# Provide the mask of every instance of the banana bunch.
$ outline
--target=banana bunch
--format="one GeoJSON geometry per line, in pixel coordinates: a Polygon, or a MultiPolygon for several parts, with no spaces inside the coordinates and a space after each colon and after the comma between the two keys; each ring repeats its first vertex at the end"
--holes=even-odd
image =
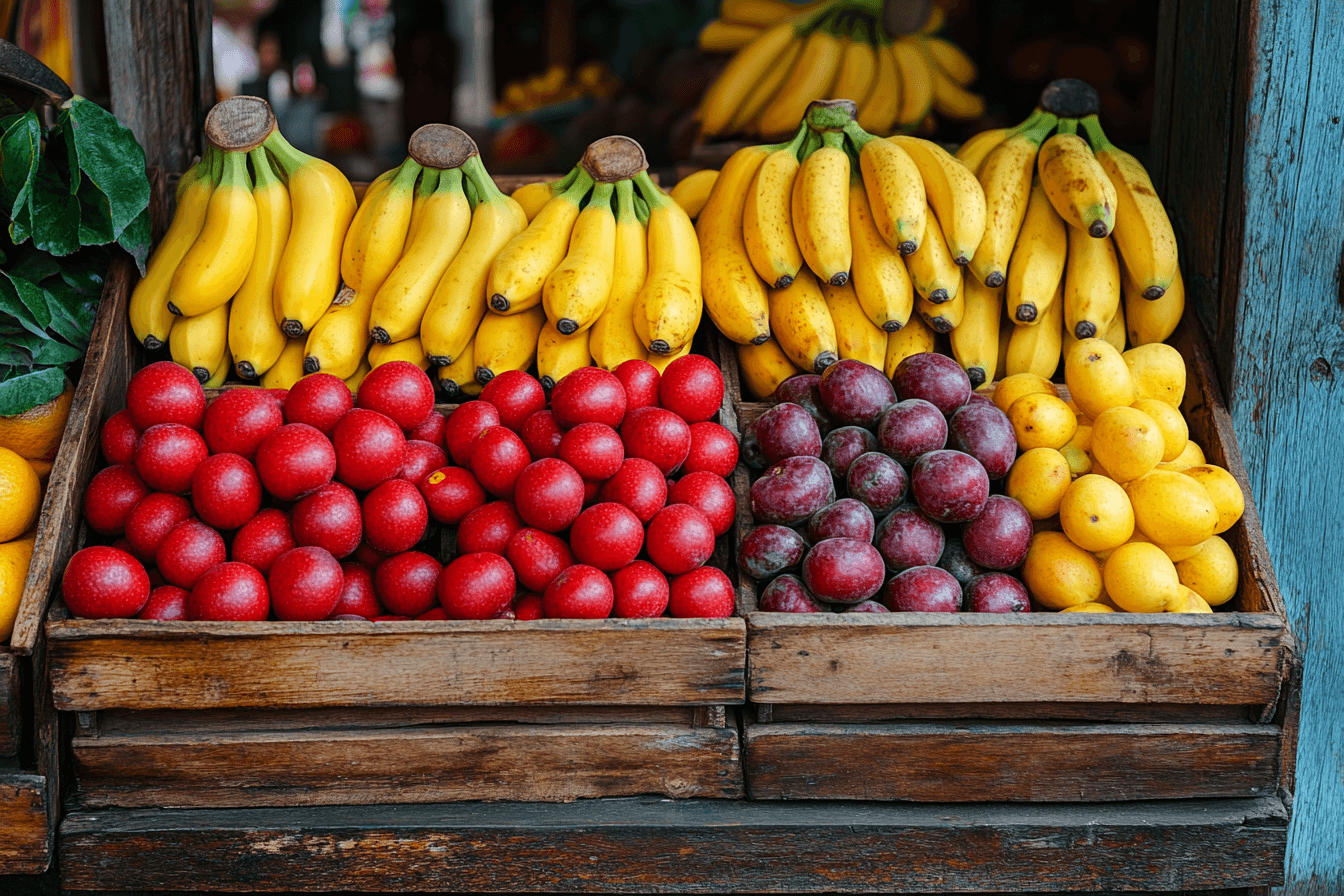
{"type": "Polygon", "coordinates": [[[959,119],[976,118],[984,112],[984,99],[965,88],[977,77],[975,64],[955,45],[933,34],[942,24],[943,10],[934,4],[926,21],[913,23],[909,33],[891,33],[888,25],[909,16],[900,0],[826,0],[801,5],[773,0],[722,0],[720,18],[710,22],[700,34],[700,47],[708,52],[731,51],[735,54],[705,94],[699,111],[702,137],[707,140],[737,135],[783,140],[794,128],[810,102],[829,97],[850,99],[858,106],[858,121],[866,131],[882,135],[932,127],[933,114],[959,119]]]}

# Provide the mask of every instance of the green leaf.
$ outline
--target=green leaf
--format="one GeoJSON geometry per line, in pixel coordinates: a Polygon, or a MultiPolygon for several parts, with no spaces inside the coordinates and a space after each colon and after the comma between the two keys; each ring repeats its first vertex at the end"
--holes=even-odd
{"type": "Polygon", "coordinates": [[[106,244],[114,241],[110,204],[107,199],[101,192],[84,181],[86,187],[78,191],[79,239],[84,246],[106,244]]]}
{"type": "Polygon", "coordinates": [[[60,125],[66,140],[74,144],[80,172],[109,200],[113,234],[117,238],[147,209],[150,191],[145,171],[144,153],[131,131],[123,126],[108,112],[92,102],[77,96],[60,116],[60,125]]]}
{"type": "Polygon", "coordinates": [[[151,236],[149,211],[147,207],[118,236],[117,241],[135,260],[141,275],[145,275],[147,260],[149,255],[151,236]]]}
{"type": "Polygon", "coordinates": [[[42,158],[39,173],[33,186],[31,203],[33,215],[32,228],[34,245],[39,249],[57,256],[68,256],[80,248],[81,224],[80,203],[78,198],[70,192],[55,165],[48,156],[42,158]]]}
{"type": "Polygon", "coordinates": [[[81,349],[54,339],[47,339],[32,354],[33,363],[41,365],[64,366],[82,358],[84,353],[81,349]]]}
{"type": "Polygon", "coordinates": [[[38,369],[30,373],[20,373],[12,369],[0,375],[4,377],[4,381],[0,383],[0,416],[10,416],[21,413],[56,398],[64,390],[65,374],[64,369],[57,367],[38,369]]]}
{"type": "Polygon", "coordinates": [[[32,369],[34,362],[33,353],[28,347],[14,340],[9,340],[0,345],[0,368],[15,368],[32,369]]]}
{"type": "Polygon", "coordinates": [[[40,162],[42,128],[35,113],[31,111],[6,120],[4,132],[0,136],[0,202],[6,215],[11,219],[10,232],[15,244],[27,239],[31,232],[30,195],[40,162]]]}
{"type": "Polygon", "coordinates": [[[54,275],[63,273],[63,266],[47,253],[36,250],[29,244],[17,249],[13,262],[5,267],[11,276],[18,277],[33,283],[40,284],[44,280],[54,275]]]}
{"type": "Polygon", "coordinates": [[[51,324],[51,315],[44,290],[21,278],[12,277],[8,272],[0,271],[0,311],[8,314],[30,332],[40,336],[46,337],[46,327],[51,324]]]}
{"type": "Polygon", "coordinates": [[[48,282],[45,292],[48,304],[50,330],[70,344],[82,350],[87,349],[99,300],[98,294],[89,295],[80,293],[59,278],[48,282]]]}

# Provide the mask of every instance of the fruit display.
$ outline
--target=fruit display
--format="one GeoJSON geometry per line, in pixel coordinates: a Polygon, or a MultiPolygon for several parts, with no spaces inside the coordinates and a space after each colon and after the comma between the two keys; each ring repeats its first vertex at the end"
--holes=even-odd
{"type": "Polygon", "coordinates": [[[592,61],[580,65],[572,72],[564,66],[552,66],[543,73],[523,80],[508,83],[500,90],[500,98],[493,109],[496,117],[506,117],[539,109],[549,105],[589,97],[606,97],[614,93],[619,86],[619,79],[603,61],[592,61]]]}
{"type": "Polygon", "coordinates": [[[7,447],[0,447],[0,645],[8,640],[13,630],[26,583],[36,535],[35,529],[43,499],[43,484],[33,463],[7,447]]]}
{"type": "MultiPolygon", "coordinates": [[[[445,414],[436,410],[430,376],[410,360],[391,360],[366,373],[353,395],[346,382],[328,372],[306,375],[287,390],[233,387],[210,403],[198,378],[173,361],[156,362],[134,374],[124,408],[104,422],[99,442],[108,465],[93,477],[84,496],[84,518],[99,542],[76,553],[66,566],[61,593],[75,617],[208,621],[474,619],[728,617],[734,612],[734,588],[723,570],[705,565],[735,520],[736,499],[726,480],[738,461],[738,444],[730,431],[712,421],[724,398],[723,376],[708,358],[689,354],[659,370],[636,358],[611,371],[584,366],[559,379],[548,398],[539,380],[520,370],[502,371],[472,400],[445,414]]],[[[18,536],[26,520],[14,516],[12,534],[18,536]]]]}
{"type": "Polygon", "coordinates": [[[960,48],[935,34],[943,22],[943,10],[936,5],[904,3],[896,0],[826,0],[801,5],[775,0],[722,0],[719,18],[712,21],[700,33],[699,46],[709,52],[735,53],[705,94],[700,109],[701,136],[704,140],[735,136],[781,140],[793,131],[809,102],[833,96],[855,102],[859,122],[864,129],[883,136],[920,129],[933,131],[937,115],[953,119],[973,119],[984,113],[984,99],[965,88],[977,78],[976,66],[960,48]]]}

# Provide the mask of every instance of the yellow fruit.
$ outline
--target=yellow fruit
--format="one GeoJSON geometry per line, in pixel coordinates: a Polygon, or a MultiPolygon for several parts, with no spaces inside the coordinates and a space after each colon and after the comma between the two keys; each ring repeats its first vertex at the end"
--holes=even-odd
{"type": "Polygon", "coordinates": [[[1074,436],[1070,443],[1088,454],[1092,454],[1093,426],[1091,422],[1084,422],[1088,419],[1077,415],[1078,426],[1074,436]]]}
{"type": "Polygon", "coordinates": [[[1224,539],[1215,535],[1204,543],[1198,553],[1175,564],[1180,583],[1192,590],[1212,606],[1220,606],[1235,597],[1238,584],[1238,569],[1235,555],[1224,539]]]}
{"type": "Polygon", "coordinates": [[[1059,512],[1062,499],[1069,488],[1071,480],[1070,465],[1060,452],[1048,447],[1037,447],[1029,450],[1019,456],[1010,469],[1005,486],[1006,495],[1018,501],[1024,506],[1033,520],[1044,520],[1059,512]]]}
{"type": "Polygon", "coordinates": [[[1179,588],[1178,597],[1166,607],[1166,612],[1175,613],[1212,613],[1213,611],[1209,603],[1194,591],[1183,585],[1179,588]]]}
{"type": "Polygon", "coordinates": [[[1150,613],[1163,612],[1166,606],[1179,597],[1180,584],[1175,567],[1167,556],[1155,545],[1143,543],[1127,543],[1116,548],[1105,562],[1103,580],[1107,594],[1116,605],[1129,613],[1150,613]]]}
{"type": "Polygon", "coordinates": [[[29,537],[0,544],[0,644],[10,637],[16,620],[28,573],[34,544],[34,538],[29,537]]]}
{"type": "Polygon", "coordinates": [[[1127,490],[1134,509],[1136,524],[1145,535],[1157,544],[1177,546],[1199,544],[1214,534],[1219,518],[1218,509],[1204,487],[1194,478],[1175,472],[1155,470],[1127,485],[1127,490]]]}
{"type": "Polygon", "coordinates": [[[33,526],[40,510],[42,490],[38,475],[28,461],[9,448],[0,448],[0,542],[12,541],[33,526]]]}
{"type": "Polygon", "coordinates": [[[893,374],[902,360],[911,355],[935,350],[935,334],[919,315],[912,315],[906,325],[894,332],[889,333],[884,368],[884,372],[889,379],[893,374]]]}
{"type": "Polygon", "coordinates": [[[1060,398],[1046,393],[1031,393],[1018,398],[1009,409],[1008,415],[1014,429],[1019,446],[1024,451],[1039,447],[1046,447],[1058,450],[1071,440],[1077,428],[1076,418],[1060,398]]]}
{"type": "Polygon", "coordinates": [[[68,379],[61,394],[47,402],[15,415],[0,418],[0,446],[11,450],[25,458],[31,459],[53,460],[57,453],[67,425],[74,388],[68,379]]]}
{"type": "Polygon", "coordinates": [[[1186,383],[1186,367],[1184,359],[1177,349],[1164,343],[1153,343],[1136,347],[1124,352],[1122,356],[1130,372],[1137,398],[1157,399],[1179,409],[1184,395],[1186,383]]]}
{"type": "Polygon", "coordinates": [[[1022,577],[1032,597],[1047,608],[1061,610],[1067,607],[1096,602],[1102,593],[1102,571],[1095,558],[1090,554],[1072,543],[1067,536],[1059,532],[1040,532],[1034,536],[1022,569],[1022,577]]]}
{"type": "MultiPolygon", "coordinates": [[[[1203,543],[1193,546],[1172,546],[1157,544],[1174,564],[1197,554],[1203,548],[1203,543]]],[[[1140,543],[1155,544],[1149,538],[1136,528],[1128,541],[1132,543],[1140,543]]],[[[1097,552],[1099,559],[1104,560],[1107,552],[1097,552]]]]}
{"type": "Polygon", "coordinates": [[[306,352],[306,338],[301,337],[288,340],[275,364],[260,378],[259,386],[269,389],[288,389],[305,375],[303,369],[306,352]]]}
{"type": "Polygon", "coordinates": [[[1114,608],[1102,603],[1090,602],[1064,608],[1058,612],[1107,613],[1111,613],[1116,612],[1114,608]]]}
{"type": "Polygon", "coordinates": [[[694,220],[698,217],[706,202],[719,173],[717,170],[705,169],[691,174],[681,180],[672,188],[670,195],[686,212],[688,216],[694,220]]]}
{"type": "Polygon", "coordinates": [[[1138,397],[1128,368],[1122,355],[1102,338],[1080,339],[1065,355],[1065,378],[1073,400],[1085,415],[1095,421],[1104,410],[1113,407],[1129,407],[1138,397]]]}
{"type": "Polygon", "coordinates": [[[1188,440],[1180,455],[1170,462],[1165,462],[1158,465],[1158,469],[1181,472],[1193,466],[1204,464],[1206,460],[1201,448],[1194,440],[1188,440]]]}
{"type": "Polygon", "coordinates": [[[1226,531],[1240,519],[1245,510],[1244,495],[1237,481],[1226,469],[1211,464],[1200,464],[1188,468],[1180,472],[1196,480],[1207,492],[1218,512],[1218,521],[1213,534],[1219,534],[1226,531]]]}
{"type": "Polygon", "coordinates": [[[1164,446],[1161,462],[1172,462],[1183,453],[1188,441],[1188,425],[1179,410],[1164,402],[1154,399],[1141,398],[1132,405],[1133,409],[1140,411],[1150,417],[1157,425],[1162,437],[1164,446]]]}
{"type": "Polygon", "coordinates": [[[1112,550],[1128,541],[1134,530],[1134,513],[1128,497],[1120,486],[1110,479],[1090,473],[1074,481],[1068,488],[1059,507],[1060,522],[1064,532],[1073,543],[1086,550],[1094,552],[1112,550]]]}
{"type": "Polygon", "coordinates": [[[540,211],[555,195],[552,182],[542,181],[521,186],[512,192],[511,196],[523,208],[529,223],[540,211]]]}
{"type": "Polygon", "coordinates": [[[1033,373],[1018,373],[1002,379],[995,388],[992,398],[997,408],[1006,413],[1015,401],[1025,395],[1035,393],[1049,394],[1057,397],[1059,393],[1055,385],[1048,380],[1033,373]]]}
{"type": "Polygon", "coordinates": [[[1076,441],[1071,441],[1058,451],[1064,457],[1068,464],[1071,476],[1076,479],[1092,472],[1094,466],[1091,456],[1084,450],[1078,447],[1076,441]]]}
{"type": "Polygon", "coordinates": [[[1164,440],[1161,430],[1153,419],[1141,411],[1128,407],[1112,407],[1102,412],[1096,419],[1092,428],[1091,454],[1107,469],[1114,480],[1122,483],[1137,479],[1153,469],[1161,461],[1164,449],[1164,440]]]}

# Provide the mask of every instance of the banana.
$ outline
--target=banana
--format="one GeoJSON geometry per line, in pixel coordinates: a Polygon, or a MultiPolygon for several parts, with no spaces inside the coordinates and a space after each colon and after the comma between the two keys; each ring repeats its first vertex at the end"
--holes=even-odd
{"type": "Polygon", "coordinates": [[[742,165],[753,164],[754,175],[747,184],[739,228],[746,253],[754,270],[766,284],[779,288],[787,287],[803,264],[803,258],[797,242],[792,214],[792,196],[799,168],[798,153],[807,135],[805,124],[789,144],[781,147],[749,147],[734,155],[743,155],[742,165]],[[762,151],[768,153],[758,160],[762,151]]]}
{"type": "Polygon", "coordinates": [[[1045,136],[1054,126],[1056,119],[1052,114],[1038,112],[988,153],[977,175],[986,196],[986,227],[984,236],[969,266],[972,272],[981,283],[996,288],[1005,282],[1007,267],[1023,220],[1030,195],[1035,160],[1038,149],[1045,136]]]}
{"type": "Polygon", "coordinates": [[[997,382],[1006,377],[1008,349],[1011,337],[1016,327],[1006,315],[1002,315],[998,337],[998,349],[996,370],[992,379],[997,382]]]}
{"type": "Polygon", "coordinates": [[[735,51],[746,45],[759,36],[763,31],[762,27],[719,20],[710,20],[699,33],[697,42],[700,50],[711,53],[735,51]]]}
{"type": "Polygon", "coordinates": [[[881,233],[902,255],[909,256],[919,248],[926,235],[928,202],[920,170],[910,155],[900,146],[865,132],[855,121],[845,126],[846,133],[858,151],[860,166],[875,220],[881,233]]]}
{"type": "Polygon", "coordinates": [[[918,250],[906,258],[906,265],[916,293],[926,302],[936,305],[955,300],[959,292],[963,269],[957,266],[944,239],[940,222],[933,210],[929,209],[927,213],[928,226],[925,231],[925,237],[918,250]]]}
{"type": "Polygon", "coordinates": [[[255,254],[247,275],[231,303],[228,338],[232,364],[242,380],[256,380],[275,363],[284,347],[286,339],[274,314],[273,291],[275,277],[291,225],[291,210],[288,192],[274,171],[264,150],[258,147],[250,152],[256,182],[253,192],[258,222],[255,254]]]}
{"type": "Polygon", "coordinates": [[[795,366],[773,337],[758,345],[736,345],[736,353],[743,386],[757,400],[768,400],[783,381],[804,371],[795,366]]]}
{"type": "Polygon", "coordinates": [[[791,209],[795,232],[803,259],[814,274],[824,282],[840,285],[848,282],[852,265],[852,245],[848,224],[848,187],[851,161],[843,148],[843,134],[837,130],[828,130],[822,136],[823,144],[803,160],[793,187],[791,209]]]}
{"type": "Polygon", "coordinates": [[[966,53],[954,44],[938,37],[926,37],[921,41],[925,51],[937,66],[941,70],[958,85],[964,86],[973,82],[977,76],[977,69],[975,64],[966,53]]]}
{"type": "Polygon", "coordinates": [[[1000,325],[1004,288],[992,289],[971,278],[964,285],[965,310],[960,324],[949,333],[952,355],[966,371],[972,386],[976,388],[992,379],[998,366],[998,353],[1000,341],[1000,325]]]}
{"type": "Polygon", "coordinates": [[[366,285],[379,284],[387,278],[400,257],[405,244],[414,202],[415,185],[422,167],[409,156],[402,163],[393,179],[371,198],[367,195],[356,211],[344,239],[341,264],[341,276],[345,285],[358,290],[366,285]]]}
{"type": "Polygon", "coordinates": [[[367,360],[371,369],[392,361],[407,361],[414,364],[423,370],[429,370],[429,361],[418,336],[413,336],[405,340],[386,344],[373,343],[369,346],[367,360]]]}
{"type": "Polygon", "coordinates": [[[690,353],[692,348],[691,343],[688,343],[680,349],[669,355],[650,355],[648,361],[655,368],[660,375],[664,373],[671,362],[690,353]]]}
{"type": "Polygon", "coordinates": [[[853,248],[852,282],[859,302],[871,322],[885,332],[896,332],[908,322],[913,308],[913,287],[905,262],[880,234],[875,223],[864,186],[856,171],[852,171],[849,192],[849,223],[853,248]]]}
{"type": "Polygon", "coordinates": [[[911,355],[935,351],[935,334],[919,315],[912,315],[907,325],[900,330],[888,334],[886,354],[883,369],[888,378],[893,376],[900,362],[911,355]]]}
{"type": "Polygon", "coordinates": [[[775,96],[801,55],[803,44],[801,40],[791,40],[775,60],[773,64],[741,100],[726,127],[725,133],[758,133],[756,123],[766,106],[775,96]]]}
{"type": "Polygon", "coordinates": [[[858,27],[845,48],[831,93],[831,97],[852,100],[861,107],[873,89],[877,75],[877,55],[871,40],[867,24],[860,20],[858,27]]]}
{"type": "Polygon", "coordinates": [[[642,171],[633,179],[650,208],[648,223],[648,247],[649,269],[647,279],[636,300],[634,320],[637,331],[652,354],[671,355],[688,345],[695,332],[703,311],[700,251],[694,227],[682,209],[652,183],[646,171],[642,171]]]}
{"type": "Polygon", "coordinates": [[[582,169],[570,188],[552,199],[523,231],[516,236],[499,252],[490,268],[487,290],[490,308],[499,314],[514,314],[540,305],[546,279],[565,257],[575,222],[579,216],[581,202],[593,184],[592,178],[582,169]]]}
{"type": "Polygon", "coordinates": [[[1129,344],[1133,347],[1158,342],[1163,342],[1174,332],[1182,317],[1185,305],[1184,283],[1178,267],[1175,276],[1162,296],[1155,300],[1146,299],[1141,288],[1126,271],[1124,278],[1124,314],[1129,344]]]}
{"type": "Polygon", "coordinates": [[[795,40],[796,28],[792,21],[780,21],[736,53],[706,92],[700,107],[701,132],[705,140],[726,133],[735,114],[757,84],[776,70],[781,57],[795,40]]]}
{"type": "Polygon", "coordinates": [[[296,339],[308,331],[330,305],[337,291],[344,237],[356,209],[354,192],[345,176],[331,164],[295,150],[276,129],[263,143],[285,173],[292,204],[292,227],[276,276],[275,297],[280,307],[282,331],[296,339]]]}
{"type": "Polygon", "coordinates": [[[372,286],[372,302],[367,318],[367,336],[379,343],[400,342],[418,334],[426,309],[443,274],[464,243],[471,224],[472,212],[463,188],[461,169],[446,169],[439,172],[435,192],[422,201],[421,221],[413,241],[407,243],[404,253],[381,284],[372,286]]]}
{"type": "Polygon", "coordinates": [[[369,343],[369,322],[374,296],[368,291],[355,291],[345,286],[328,309],[301,342],[305,344],[304,373],[325,372],[344,379],[352,375],[365,356],[369,343]]]}
{"type": "Polygon", "coordinates": [[[895,62],[901,86],[901,99],[896,121],[900,126],[912,126],[921,122],[932,106],[934,97],[933,81],[929,62],[920,50],[917,38],[905,37],[897,39],[889,50],[895,62]]]}
{"type": "Polygon", "coordinates": [[[703,300],[711,320],[726,337],[735,343],[757,343],[769,337],[769,309],[766,289],[753,266],[745,236],[756,231],[745,221],[745,209],[751,202],[765,162],[787,149],[775,151],[772,146],[751,146],[738,150],[726,162],[696,226],[700,248],[703,300]]]}
{"type": "Polygon", "coordinates": [[[259,386],[269,389],[287,389],[304,376],[305,339],[300,338],[288,340],[275,364],[260,378],[259,386]]]}
{"type": "Polygon", "coordinates": [[[795,365],[806,371],[819,374],[838,359],[839,346],[835,327],[828,307],[814,276],[805,268],[788,288],[769,290],[772,333],[780,347],[795,365]]]}
{"type": "Polygon", "coordinates": [[[960,281],[963,272],[958,267],[957,272],[956,295],[945,302],[934,303],[917,294],[915,302],[916,311],[936,333],[948,333],[961,324],[965,309],[965,297],[962,292],[960,281]]]}
{"type": "Polygon", "coordinates": [[[1093,238],[1104,238],[1111,233],[1116,221],[1117,193],[1105,172],[1085,140],[1075,134],[1076,121],[1065,119],[1060,122],[1060,131],[1042,144],[1038,159],[1039,176],[1046,193],[1055,209],[1067,223],[1090,234],[1093,238]]]}
{"type": "Polygon", "coordinates": [[[1058,294],[1042,314],[1039,323],[1031,326],[1015,325],[1009,338],[1006,357],[1005,373],[1010,376],[1018,373],[1029,372],[1047,379],[1051,378],[1059,365],[1062,345],[1064,300],[1062,294],[1063,287],[1062,282],[1058,294]]]}
{"type": "Polygon", "coordinates": [[[167,343],[175,316],[168,310],[167,301],[170,284],[179,263],[195,242],[205,221],[210,199],[222,164],[222,152],[211,146],[202,161],[187,173],[179,184],[177,209],[167,230],[149,260],[145,275],[136,285],[129,301],[129,321],[136,340],[148,350],[155,351],[167,343]]]}
{"type": "Polygon", "coordinates": [[[209,378],[201,385],[205,389],[217,389],[224,385],[228,378],[228,375],[232,367],[231,361],[228,351],[221,355],[219,364],[209,378]]]}
{"type": "Polygon", "coordinates": [[[1068,227],[1068,251],[1064,291],[1064,328],[1080,339],[1102,336],[1119,306],[1121,286],[1118,262],[1113,242],[1108,238],[1096,239],[1076,227],[1068,227]]]}
{"type": "Polygon", "coordinates": [[[877,43],[875,49],[876,67],[872,87],[864,100],[859,102],[856,121],[865,132],[881,134],[890,133],[895,127],[901,106],[902,88],[895,58],[890,51],[890,44],[879,26],[874,29],[877,33],[877,43]]]}
{"type": "Polygon", "coordinates": [[[514,315],[486,314],[477,329],[473,348],[476,381],[483,386],[496,376],[506,371],[527,370],[536,359],[538,337],[546,319],[544,311],[539,305],[514,315]]]}
{"type": "MultiPolygon", "coordinates": [[[[175,314],[188,317],[202,315],[228,302],[243,283],[255,255],[257,235],[257,210],[247,169],[247,154],[243,152],[225,152],[219,182],[211,196],[200,232],[177,266],[169,285],[167,297],[168,310],[175,314]]],[[[206,369],[204,380],[215,370],[213,364],[206,369]]]]}
{"type": "Polygon", "coordinates": [[[345,383],[351,392],[357,394],[359,388],[367,374],[371,372],[371,368],[367,360],[363,360],[354,374],[344,380],[345,383]]]}
{"type": "Polygon", "coordinates": [[[208,381],[220,365],[221,359],[228,354],[228,326],[229,302],[201,314],[190,317],[179,317],[174,321],[169,341],[170,354],[174,361],[191,371],[202,384],[208,381]]]}
{"type": "Polygon", "coordinates": [[[811,102],[825,98],[839,68],[844,45],[823,23],[806,37],[797,62],[773,99],[763,109],[758,124],[758,133],[768,139],[782,139],[795,130],[811,102]]]}
{"type": "Polygon", "coordinates": [[[837,339],[837,353],[841,359],[855,359],[874,367],[880,368],[884,361],[888,333],[872,324],[859,302],[852,284],[837,286],[822,284],[821,289],[826,305],[830,312],[837,339]]]}
{"type": "Polygon", "coordinates": [[[174,206],[180,206],[188,188],[205,178],[217,180],[217,166],[220,161],[219,156],[220,151],[207,140],[205,152],[180,178],[174,192],[174,206]]]}
{"type": "Polygon", "coordinates": [[[389,185],[400,169],[394,168],[383,172],[361,190],[355,190],[357,207],[365,201],[371,201],[384,189],[389,185]]]}
{"type": "Polygon", "coordinates": [[[511,197],[522,206],[530,223],[540,211],[554,196],[551,187],[551,183],[542,181],[524,185],[513,191],[511,197]]]}
{"type": "Polygon", "coordinates": [[[1126,328],[1125,310],[1123,302],[1117,309],[1114,317],[1105,331],[1104,339],[1112,345],[1119,352],[1123,353],[1126,348],[1126,328]]]}
{"type": "Polygon", "coordinates": [[[693,173],[682,179],[671,189],[670,195],[683,209],[692,220],[697,219],[709,197],[720,172],[712,169],[704,169],[693,173]]]}
{"type": "Polygon", "coordinates": [[[440,173],[438,169],[424,168],[415,187],[411,216],[404,243],[405,246],[410,246],[414,242],[424,218],[424,212],[427,200],[436,192],[439,183],[440,173]]]}
{"type": "Polygon", "coordinates": [[[648,353],[635,329],[633,315],[634,304],[647,276],[648,267],[647,234],[635,211],[633,182],[624,179],[616,184],[616,215],[615,258],[613,267],[611,292],[607,307],[589,331],[589,351],[597,365],[610,371],[629,359],[647,360],[648,353]]]}
{"type": "Polygon", "coordinates": [[[927,68],[933,84],[933,108],[938,114],[957,120],[963,120],[976,118],[984,114],[986,106],[983,97],[967,90],[950,77],[938,65],[930,63],[927,68]]]}
{"type": "Polygon", "coordinates": [[[1117,200],[1113,237],[1125,266],[1146,299],[1157,300],[1180,278],[1177,246],[1171,222],[1147,172],[1135,157],[1110,144],[1094,115],[1081,120],[1097,160],[1114,188],[1117,200]]]}
{"type": "Polygon", "coordinates": [[[452,402],[461,401],[464,396],[473,396],[479,393],[483,386],[475,381],[474,338],[450,365],[437,368],[437,382],[447,401],[452,402]]]}
{"type": "Polygon", "coordinates": [[[499,191],[477,157],[473,155],[462,167],[463,173],[473,184],[480,198],[473,212],[468,235],[436,286],[421,323],[420,339],[434,366],[445,366],[456,360],[470,342],[487,309],[487,284],[492,263],[504,246],[527,226],[525,213],[519,204],[499,191]]]}
{"type": "Polygon", "coordinates": [[[589,343],[591,330],[581,331],[571,335],[563,335],[549,319],[540,330],[536,347],[536,360],[539,379],[545,389],[549,390],[569,373],[578,368],[592,365],[589,343]]]}
{"type": "Polygon", "coordinates": [[[1024,220],[1010,259],[1007,277],[1007,306],[1009,319],[1015,324],[1030,325],[1037,321],[1055,297],[1064,274],[1068,250],[1067,224],[1059,217],[1038,178],[1033,184],[1024,220]]]}
{"type": "Polygon", "coordinates": [[[970,138],[960,146],[954,156],[960,161],[971,171],[978,176],[979,171],[985,159],[991,151],[1006,139],[1013,130],[1008,128],[997,128],[978,133],[970,138]]]}
{"type": "Polygon", "coordinates": [[[569,336],[588,330],[607,307],[613,280],[616,222],[611,203],[614,188],[612,183],[597,183],[588,202],[574,224],[567,254],[545,281],[543,292],[543,306],[547,316],[561,334],[569,336]]]}
{"type": "Polygon", "coordinates": [[[948,247],[956,264],[961,266],[968,265],[984,234],[986,205],[984,192],[973,172],[935,142],[905,135],[897,135],[887,139],[907,152],[918,169],[929,205],[936,214],[948,247]]]}

